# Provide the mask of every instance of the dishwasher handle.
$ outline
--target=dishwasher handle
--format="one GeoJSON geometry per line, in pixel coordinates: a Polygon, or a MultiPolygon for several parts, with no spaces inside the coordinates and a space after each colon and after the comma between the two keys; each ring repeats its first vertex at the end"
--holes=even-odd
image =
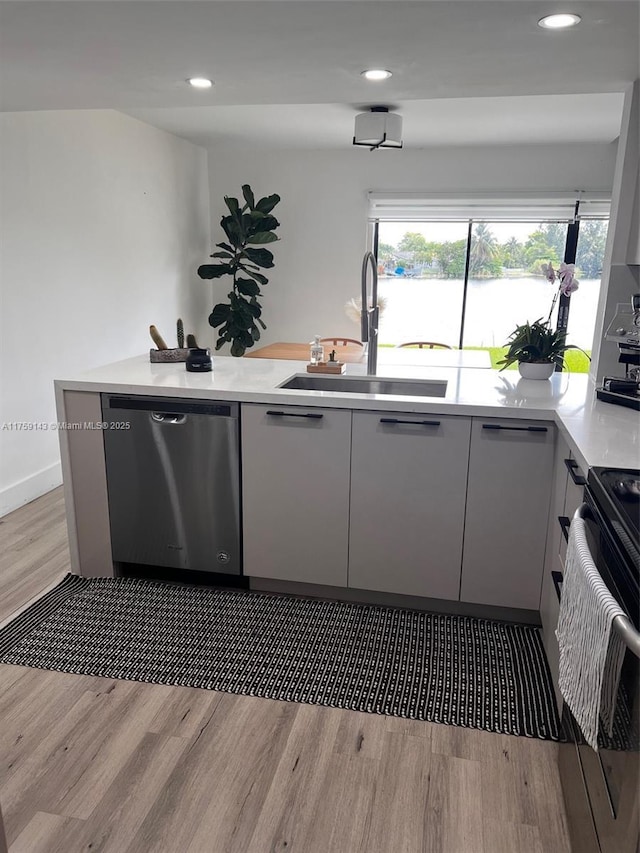
{"type": "Polygon", "coordinates": [[[184,424],[188,417],[184,414],[154,412],[149,413],[152,420],[158,423],[169,424],[184,424]]]}

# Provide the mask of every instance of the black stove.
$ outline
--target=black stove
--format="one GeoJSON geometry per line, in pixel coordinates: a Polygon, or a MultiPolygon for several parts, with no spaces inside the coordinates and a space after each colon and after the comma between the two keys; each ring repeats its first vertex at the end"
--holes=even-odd
{"type": "Polygon", "coordinates": [[[578,726],[565,704],[563,717],[573,741],[560,749],[560,771],[574,849],[586,853],[636,853],[640,848],[640,834],[635,807],[635,793],[640,787],[640,669],[636,649],[633,630],[640,631],[640,549],[639,538],[640,516],[640,471],[636,469],[617,469],[598,467],[590,469],[584,493],[584,503],[578,511],[585,524],[588,549],[598,573],[634,628],[625,630],[623,638],[628,648],[624,657],[616,699],[615,713],[611,735],[603,726],[598,735],[598,750],[594,751],[583,739],[578,726]]]}
{"type": "Polygon", "coordinates": [[[638,626],[639,619],[640,577],[640,469],[617,469],[596,467],[589,470],[584,499],[591,508],[593,518],[598,521],[602,541],[606,542],[607,562],[611,562],[610,568],[613,582],[618,588],[616,597],[621,596],[632,620],[638,626]]]}
{"type": "Polygon", "coordinates": [[[616,521],[623,526],[627,535],[638,549],[640,521],[640,469],[613,469],[601,467],[595,467],[590,470],[588,476],[588,484],[596,495],[604,513],[610,521],[616,521]]]}

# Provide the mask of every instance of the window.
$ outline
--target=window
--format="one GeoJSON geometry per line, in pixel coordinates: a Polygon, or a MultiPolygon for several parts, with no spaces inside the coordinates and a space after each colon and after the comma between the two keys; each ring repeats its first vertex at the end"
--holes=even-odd
{"type": "MultiPolygon", "coordinates": [[[[502,348],[516,324],[541,318],[568,327],[567,340],[590,352],[593,339],[607,226],[608,205],[601,199],[580,200],[575,221],[576,201],[567,199],[436,200],[390,199],[384,194],[371,194],[371,207],[377,245],[379,292],[386,302],[380,321],[380,345],[393,345],[408,340],[434,340],[454,346],[488,349],[494,364],[502,357],[502,348]],[[576,263],[580,287],[574,297],[553,301],[558,285],[551,286],[544,276],[542,264],[550,262],[556,267],[563,260],[576,263]]],[[[579,353],[569,353],[567,369],[588,371],[588,359],[579,353]]]]}

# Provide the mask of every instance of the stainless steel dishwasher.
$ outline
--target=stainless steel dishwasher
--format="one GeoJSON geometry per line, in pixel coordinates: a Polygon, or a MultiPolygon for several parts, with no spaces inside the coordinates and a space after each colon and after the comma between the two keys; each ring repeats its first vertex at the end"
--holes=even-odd
{"type": "Polygon", "coordinates": [[[112,548],[114,562],[206,572],[241,574],[238,404],[231,403],[102,394],[102,406],[112,548]]]}

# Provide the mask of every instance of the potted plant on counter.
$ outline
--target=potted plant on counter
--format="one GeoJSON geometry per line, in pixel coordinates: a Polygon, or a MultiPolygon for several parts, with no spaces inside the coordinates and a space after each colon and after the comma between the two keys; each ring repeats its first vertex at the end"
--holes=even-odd
{"type": "Polygon", "coordinates": [[[568,297],[578,289],[579,282],[575,278],[575,268],[573,264],[567,264],[562,262],[556,272],[551,263],[541,265],[546,279],[552,284],[559,280],[559,286],[554,295],[548,317],[544,322],[541,317],[533,323],[527,322],[516,327],[505,345],[508,349],[504,358],[497,362],[503,370],[517,361],[521,377],[531,379],[549,379],[558,366],[562,371],[564,367],[565,352],[570,349],[577,349],[584,353],[580,347],[566,343],[567,330],[563,328],[554,331],[551,326],[551,315],[560,293],[568,297]]]}
{"type": "Polygon", "coordinates": [[[273,254],[263,246],[279,239],[274,232],[280,222],[270,213],[280,200],[280,196],[276,194],[256,200],[250,186],[246,184],[241,187],[245,203],[241,205],[238,199],[225,196],[224,200],[230,212],[221,219],[221,224],[228,241],[216,244],[220,250],[210,256],[221,260],[217,263],[202,265],[197,272],[202,279],[213,279],[228,275],[232,276],[232,290],[227,294],[229,302],[216,304],[208,319],[211,326],[218,329],[217,351],[226,343],[231,343],[231,356],[241,356],[260,339],[260,328],[267,329],[261,317],[262,309],[257,298],[261,295],[260,285],[267,285],[268,279],[258,270],[274,267],[273,254]]]}
{"type": "Polygon", "coordinates": [[[517,361],[520,373],[523,378],[538,379],[549,379],[557,366],[563,369],[565,352],[569,349],[581,349],[575,345],[566,345],[566,329],[560,329],[555,331],[541,318],[532,323],[527,322],[516,327],[506,344],[508,348],[504,358],[498,362],[502,371],[517,361]]]}

